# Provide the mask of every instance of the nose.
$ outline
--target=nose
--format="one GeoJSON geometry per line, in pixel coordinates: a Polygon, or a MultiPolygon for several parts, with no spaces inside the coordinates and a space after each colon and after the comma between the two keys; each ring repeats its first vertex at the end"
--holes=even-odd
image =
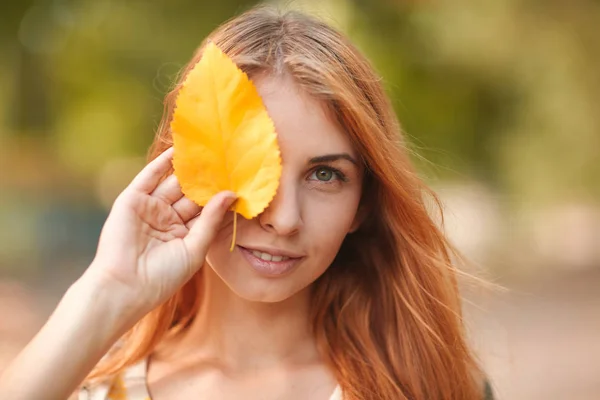
{"type": "Polygon", "coordinates": [[[290,176],[285,178],[283,171],[280,182],[275,196],[267,208],[258,217],[260,224],[266,230],[284,236],[289,236],[298,232],[302,225],[302,221],[299,197],[298,199],[299,192],[295,180],[290,176]]]}

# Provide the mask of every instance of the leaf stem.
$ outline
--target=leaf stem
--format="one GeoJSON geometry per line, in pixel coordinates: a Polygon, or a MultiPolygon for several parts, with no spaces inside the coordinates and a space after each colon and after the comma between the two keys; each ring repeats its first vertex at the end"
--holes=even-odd
{"type": "Polygon", "coordinates": [[[230,248],[230,252],[232,252],[235,246],[236,233],[237,223],[237,213],[234,209],[233,229],[233,230],[232,240],[230,248]]]}

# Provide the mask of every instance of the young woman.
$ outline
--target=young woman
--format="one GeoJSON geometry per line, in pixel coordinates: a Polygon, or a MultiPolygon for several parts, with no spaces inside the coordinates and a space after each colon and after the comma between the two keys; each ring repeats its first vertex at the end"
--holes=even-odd
{"type": "Polygon", "coordinates": [[[483,399],[488,391],[483,374],[465,340],[455,268],[451,262],[451,247],[428,213],[427,203],[434,196],[413,171],[395,114],[375,72],[365,58],[339,33],[323,23],[299,13],[281,13],[269,8],[256,8],[222,25],[206,39],[184,71],[179,84],[165,99],[165,113],[151,150],[151,161],[116,200],[101,235],[96,256],[87,270],[69,289],[46,324],[0,379],[0,398],[15,400],[64,399],[76,391],[81,399],[179,400],[190,399],[309,399],[314,400],[483,399]],[[202,209],[184,196],[171,168],[172,139],[169,127],[180,83],[200,58],[207,41],[215,42],[253,80],[276,127],[284,166],[276,196],[265,211],[253,220],[238,219],[236,247],[231,253],[232,215],[226,211],[235,199],[233,192],[219,193],[202,209]]]}

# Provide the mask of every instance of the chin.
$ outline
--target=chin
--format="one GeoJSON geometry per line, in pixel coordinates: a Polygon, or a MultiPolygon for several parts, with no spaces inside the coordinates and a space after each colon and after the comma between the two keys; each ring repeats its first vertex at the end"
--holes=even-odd
{"type": "Polygon", "coordinates": [[[269,303],[280,303],[290,299],[298,293],[293,293],[285,291],[277,290],[257,290],[251,287],[241,287],[235,288],[228,285],[233,293],[237,296],[242,299],[250,302],[269,303]]]}
{"type": "Polygon", "coordinates": [[[280,303],[291,299],[299,294],[307,291],[312,282],[303,282],[292,276],[276,279],[270,279],[259,276],[250,277],[232,276],[227,273],[218,273],[221,271],[215,271],[216,275],[231,292],[238,297],[244,300],[252,302],[273,303],[280,303]]]}

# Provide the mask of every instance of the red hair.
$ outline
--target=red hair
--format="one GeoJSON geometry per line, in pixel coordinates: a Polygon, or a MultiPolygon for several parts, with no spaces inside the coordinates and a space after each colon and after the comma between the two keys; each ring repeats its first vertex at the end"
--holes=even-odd
{"type": "MultiPolygon", "coordinates": [[[[165,100],[165,111],[149,155],[151,160],[173,143],[169,127],[177,94],[186,75],[199,60],[206,41],[212,41],[251,77],[261,73],[274,74],[287,73],[307,92],[323,102],[345,131],[362,157],[366,171],[360,208],[368,214],[361,227],[346,238],[334,262],[312,286],[312,328],[320,351],[334,373],[347,400],[452,399],[468,400],[483,398],[482,373],[466,341],[461,311],[461,301],[457,283],[458,271],[451,261],[452,247],[428,213],[426,204],[427,198],[437,199],[415,172],[394,111],[371,65],[344,36],[320,21],[296,12],[283,13],[268,7],[258,7],[223,24],[204,41],[165,100]]],[[[116,373],[150,354],[159,341],[187,328],[198,310],[197,276],[176,293],[173,298],[146,316],[124,337],[123,344],[97,366],[89,378],[103,377],[116,373]]]]}

